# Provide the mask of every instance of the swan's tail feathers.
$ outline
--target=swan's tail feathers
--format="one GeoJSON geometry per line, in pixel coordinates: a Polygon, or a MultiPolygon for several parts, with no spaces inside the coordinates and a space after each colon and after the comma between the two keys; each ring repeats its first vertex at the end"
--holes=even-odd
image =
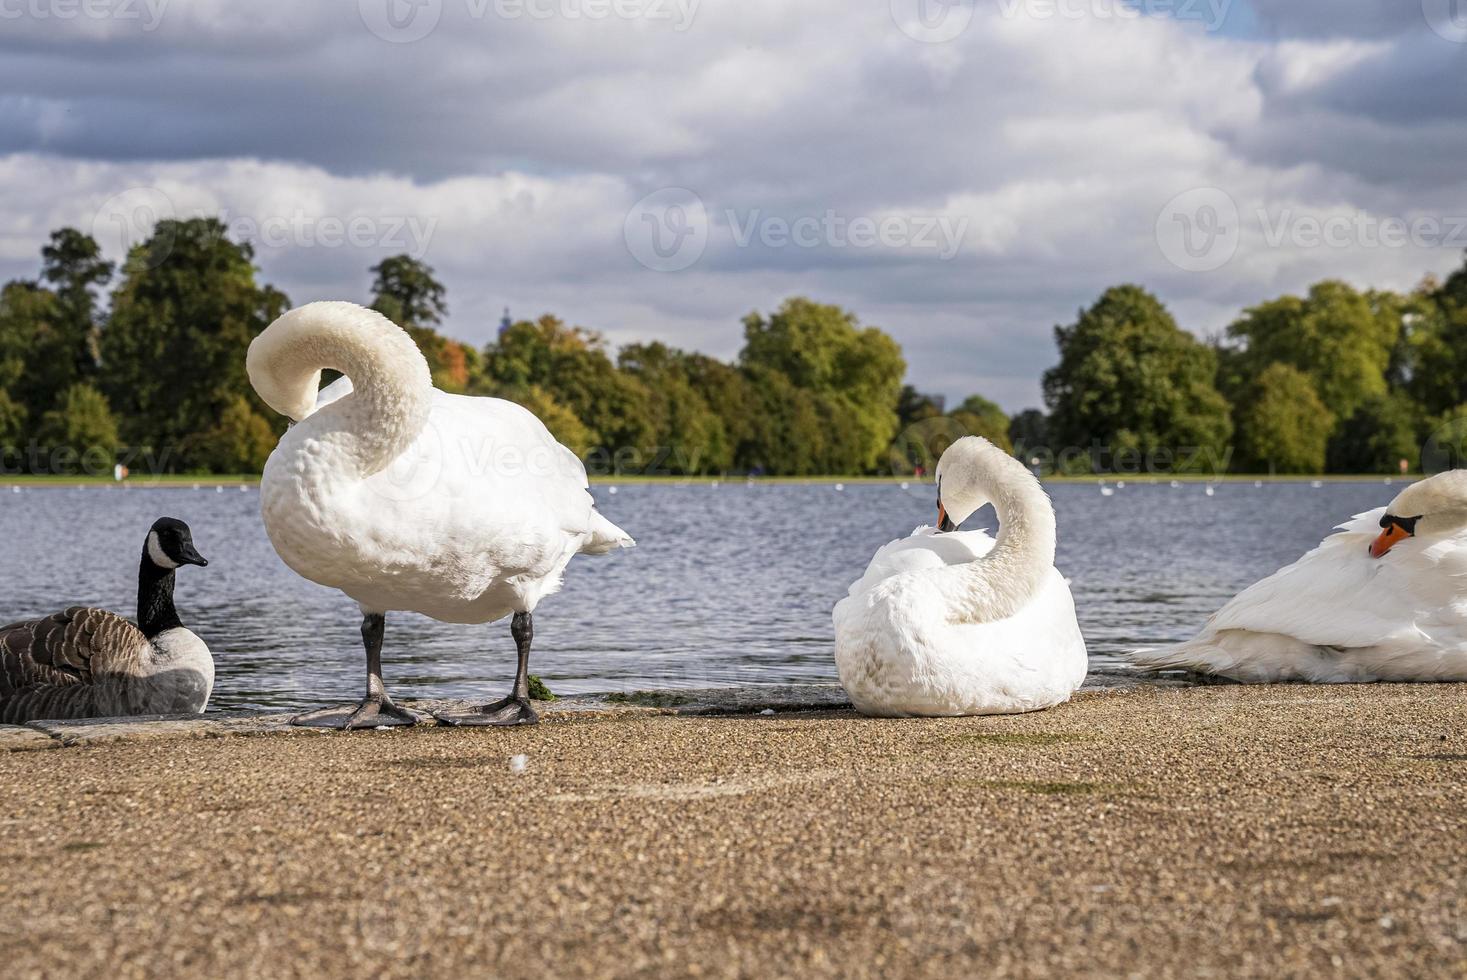
{"type": "Polygon", "coordinates": [[[1205,642],[1190,641],[1158,648],[1133,650],[1124,656],[1135,666],[1151,671],[1179,670],[1200,674],[1220,674],[1228,668],[1236,665],[1236,658],[1219,646],[1205,642]]]}
{"type": "Polygon", "coordinates": [[[591,555],[604,555],[620,549],[635,547],[635,542],[631,536],[608,520],[593,508],[589,540],[583,548],[581,553],[591,555]]]}

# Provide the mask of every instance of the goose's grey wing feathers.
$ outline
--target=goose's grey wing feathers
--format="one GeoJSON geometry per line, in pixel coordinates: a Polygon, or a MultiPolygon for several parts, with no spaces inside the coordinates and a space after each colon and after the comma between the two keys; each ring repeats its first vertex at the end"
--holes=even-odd
{"type": "Polygon", "coordinates": [[[141,662],[150,645],[138,627],[111,612],[83,607],[71,607],[61,613],[0,628],[0,722],[12,724],[37,719],[79,718],[95,715],[115,685],[141,662]]]}

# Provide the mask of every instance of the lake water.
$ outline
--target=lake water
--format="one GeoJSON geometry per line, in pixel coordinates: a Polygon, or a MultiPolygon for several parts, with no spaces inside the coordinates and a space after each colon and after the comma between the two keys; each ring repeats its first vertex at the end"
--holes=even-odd
{"type": "MultiPolygon", "coordinates": [[[[604,513],[638,539],[639,548],[605,558],[577,558],[567,572],[565,588],[538,608],[532,670],[560,693],[835,680],[830,611],[879,546],[935,518],[935,493],[929,485],[749,485],[737,483],[598,486],[594,492],[604,513]]],[[[71,604],[97,605],[134,616],[137,562],[147,528],[160,515],[188,520],[211,567],[181,571],[177,599],[183,621],[207,640],[217,660],[214,708],[289,707],[357,699],[363,684],[358,612],[347,598],[296,577],[277,559],[259,523],[257,490],[190,488],[29,488],[0,492],[7,548],[0,565],[9,586],[0,605],[0,621],[45,615],[71,604]]],[[[1121,650],[1186,638],[1229,596],[1314,546],[1337,522],[1389,501],[1404,484],[1346,483],[1222,484],[1210,498],[1201,484],[1130,484],[1106,498],[1094,484],[1050,486],[1059,521],[1059,567],[1070,579],[1094,666],[1114,665],[1121,650]]],[[[390,691],[405,697],[502,697],[513,677],[515,658],[507,622],[479,627],[448,626],[406,613],[390,616],[383,662],[390,691]]],[[[965,525],[993,527],[992,510],[984,510],[965,525]]]]}

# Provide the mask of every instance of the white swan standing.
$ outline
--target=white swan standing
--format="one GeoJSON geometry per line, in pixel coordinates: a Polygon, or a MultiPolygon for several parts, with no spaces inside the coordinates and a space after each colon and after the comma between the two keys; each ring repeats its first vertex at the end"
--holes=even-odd
{"type": "Polygon", "coordinates": [[[1019,713],[1066,702],[1087,676],[1087,655],[1068,585],[1053,565],[1056,533],[1052,505],[1037,480],[1020,462],[982,438],[970,435],[952,444],[937,465],[939,529],[923,528],[878,550],[866,572],[834,609],[835,654],[841,682],[860,713],[885,716],[945,716],[1019,713]],[[981,531],[957,532],[956,526],[987,503],[994,505],[1000,525],[996,540],[981,531]]]}
{"type": "Polygon", "coordinates": [[[478,710],[435,715],[447,724],[479,725],[531,724],[538,719],[529,701],[528,668],[536,603],[559,588],[564,568],[576,554],[602,554],[635,542],[596,511],[583,464],[528,411],[506,400],[448,395],[432,387],[427,363],[408,334],[375,311],[345,302],[317,302],[285,313],[251,343],[247,364],[250,381],[265,403],[295,421],[267,462],[261,488],[263,521],[274,547],[288,566],[311,581],[340,590],[360,604],[367,665],[367,692],[360,705],[316,711],[295,719],[297,724],[350,728],[413,724],[419,717],[393,704],[382,683],[380,656],[388,611],[414,611],[450,623],[481,624],[509,616],[519,662],[511,696],[478,710]],[[324,392],[318,390],[322,368],[336,369],[346,376],[324,392]]]}
{"type": "Polygon", "coordinates": [[[1356,516],[1297,561],[1246,589],[1216,612],[1197,636],[1179,645],[1132,652],[1131,661],[1150,669],[1182,669],[1250,683],[1286,682],[1347,683],[1386,681],[1467,681],[1467,471],[1450,471],[1424,480],[1403,490],[1387,507],[1356,516]]]}

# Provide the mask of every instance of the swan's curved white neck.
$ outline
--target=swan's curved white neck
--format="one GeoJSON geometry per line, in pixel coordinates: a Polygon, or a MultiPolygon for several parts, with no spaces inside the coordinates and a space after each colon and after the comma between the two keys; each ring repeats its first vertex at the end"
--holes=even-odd
{"type": "Polygon", "coordinates": [[[1056,531],[1052,505],[1040,484],[1021,463],[992,446],[971,466],[954,475],[970,484],[960,491],[992,502],[1000,524],[994,548],[983,558],[938,570],[938,585],[955,621],[975,623],[996,621],[1012,617],[1028,603],[1042,587],[1055,561],[1056,531]]]}
{"type": "Polygon", "coordinates": [[[247,368],[252,385],[269,406],[298,422],[314,414],[322,369],[335,369],[351,378],[354,390],[333,412],[333,423],[318,435],[338,445],[364,476],[384,470],[409,446],[427,424],[432,394],[431,376],[426,361],[408,334],[375,311],[345,302],[316,302],[285,313],[256,338],[249,349],[247,368]]]}

